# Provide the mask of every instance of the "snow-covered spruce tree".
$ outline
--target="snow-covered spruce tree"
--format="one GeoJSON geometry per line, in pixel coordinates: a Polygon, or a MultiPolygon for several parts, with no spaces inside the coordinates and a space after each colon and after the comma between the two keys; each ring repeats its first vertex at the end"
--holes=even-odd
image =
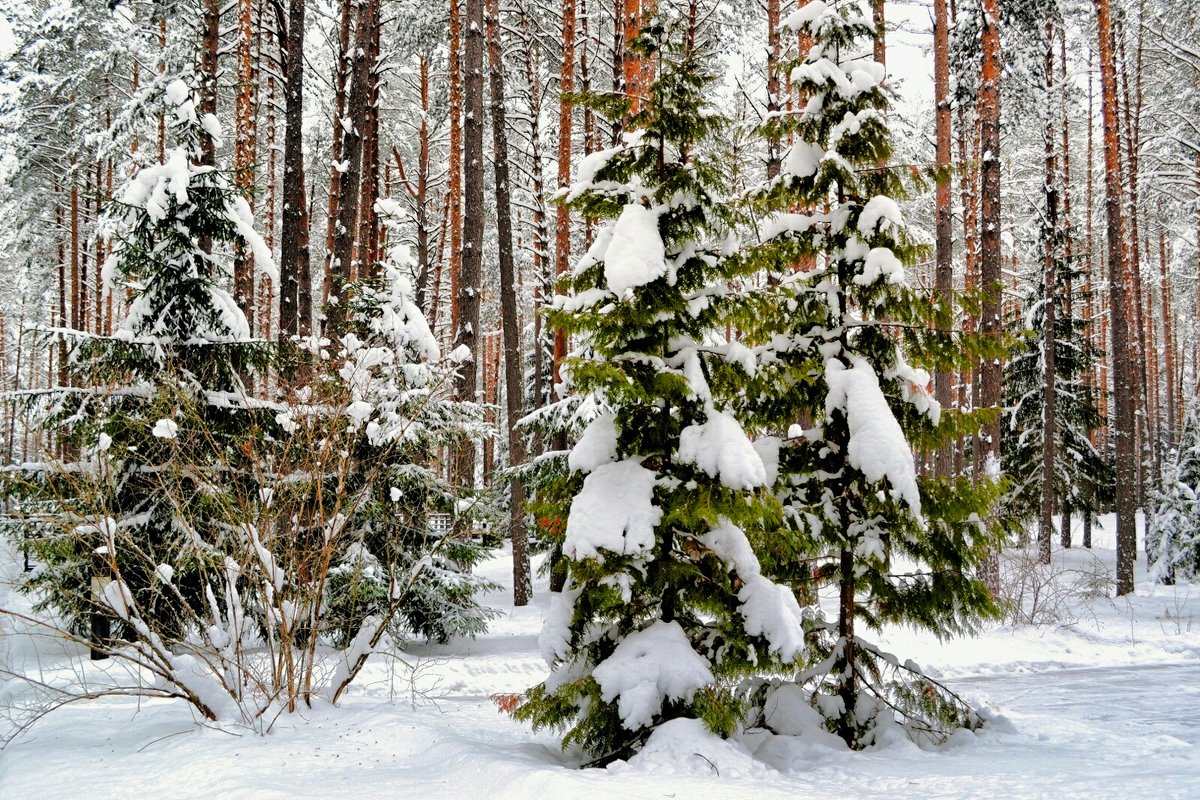
{"type": "MultiPolygon", "coordinates": [[[[326,495],[349,499],[331,515],[344,518],[338,538],[342,541],[328,584],[324,625],[340,646],[349,644],[369,616],[382,621],[394,641],[415,634],[442,641],[452,636],[482,633],[490,614],[474,597],[491,584],[471,574],[471,568],[488,554],[483,544],[471,535],[470,515],[461,514],[453,488],[440,474],[433,463],[439,446],[450,446],[464,436],[479,438],[487,433],[479,405],[453,401],[453,365],[443,361],[436,341],[415,302],[409,278],[413,266],[406,246],[395,245],[381,266],[379,279],[357,282],[349,296],[348,332],[342,338],[338,372],[328,388],[339,395],[344,412],[336,420],[314,419],[320,426],[345,425],[352,444],[343,454],[354,466],[331,471],[336,478],[323,488],[326,495]],[[446,514],[455,522],[447,532],[430,530],[429,514],[446,514]]],[[[316,485],[304,484],[309,504],[315,501],[316,485]]],[[[297,492],[300,484],[280,491],[297,492]]]]}
{"type": "Polygon", "coordinates": [[[41,422],[58,446],[59,458],[11,472],[9,484],[45,511],[31,545],[41,568],[29,579],[29,588],[42,590],[44,602],[63,613],[74,631],[82,634],[102,610],[90,589],[98,553],[117,573],[134,598],[157,618],[163,636],[182,636],[181,607],[205,602],[200,573],[213,554],[199,533],[216,520],[227,522],[238,498],[257,495],[257,483],[246,471],[245,447],[265,413],[251,408],[243,380],[268,363],[273,348],[251,339],[246,319],[227,290],[230,248],[239,242],[252,249],[261,268],[271,268],[270,252],[254,229],[249,207],[219,170],[198,164],[201,141],[218,137],[216,120],[198,115],[196,100],[182,79],[165,86],[165,104],[174,144],[163,163],[146,166],[133,176],[108,213],[112,247],[102,275],[109,286],[132,295],[127,314],[109,338],[76,331],[58,331],[70,347],[70,386],[51,389],[39,397],[41,422]],[[114,536],[128,545],[124,554],[113,552],[114,536]]]}
{"type": "Polygon", "coordinates": [[[430,467],[431,449],[451,435],[480,427],[478,408],[447,402],[441,385],[451,370],[436,365],[436,346],[403,278],[400,254],[388,261],[381,285],[363,283],[352,298],[354,314],[333,358],[311,360],[300,372],[310,385],[295,388],[287,405],[252,397],[245,383],[270,362],[289,369],[304,353],[252,340],[244,317],[227,291],[233,243],[245,242],[261,265],[270,265],[270,254],[253,230],[248,208],[219,170],[200,164],[200,140],[217,135],[215,120],[200,117],[186,84],[174,82],[166,90],[176,146],[164,162],[135,174],[114,212],[111,278],[133,294],[128,315],[110,339],[67,332],[74,347],[73,386],[48,393],[48,423],[58,436],[63,457],[10,474],[10,485],[42,509],[33,546],[40,568],[29,581],[94,647],[157,678],[145,693],[185,698],[208,719],[234,717],[257,727],[269,724],[268,708],[294,710],[319,698],[335,702],[385,636],[418,633],[436,638],[480,631],[487,615],[473,597],[486,583],[468,575],[481,549],[454,536],[433,536],[425,522],[429,510],[458,511],[430,467]]]}
{"type": "Polygon", "coordinates": [[[1150,571],[1158,583],[1173,584],[1178,581],[1194,581],[1200,574],[1200,425],[1193,409],[1185,424],[1178,449],[1171,453],[1164,466],[1160,484],[1154,494],[1153,514],[1147,534],[1148,550],[1152,562],[1150,571]]]}
{"type": "MultiPolygon", "coordinates": [[[[1056,292],[1057,311],[1054,315],[1055,423],[1054,496],[1066,520],[1073,511],[1095,517],[1103,508],[1103,500],[1111,495],[1111,465],[1091,441],[1091,433],[1102,426],[1094,389],[1085,380],[1097,356],[1087,334],[1087,321],[1065,311],[1073,306],[1064,295],[1067,287],[1079,287],[1081,276],[1060,258],[1056,292]]],[[[1009,483],[1004,501],[1009,512],[1027,521],[1038,517],[1043,475],[1044,355],[1046,347],[1046,291],[1044,275],[1039,274],[1024,300],[1022,312],[1011,326],[1018,341],[1004,370],[1004,400],[1002,466],[1009,483]]],[[[1081,296],[1076,288],[1071,301],[1081,296]]]]}
{"type": "MultiPolygon", "coordinates": [[[[944,481],[917,475],[911,447],[933,448],[971,421],[942,411],[928,393],[929,374],[906,361],[949,368],[980,342],[948,332],[947,310],[906,286],[904,266],[917,257],[895,200],[905,191],[898,172],[889,167],[888,94],[882,66],[869,58],[872,27],[857,3],[812,1],[786,19],[785,25],[814,43],[791,69],[792,84],[806,100],[794,111],[768,121],[768,131],[795,142],[784,156],[780,177],[766,184],[751,200],[761,219],[757,242],[745,249],[745,261],[776,276],[779,284],[748,300],[740,323],[761,364],[745,399],[744,417],[756,427],[788,433],[775,441],[779,477],[774,487],[783,509],[793,551],[807,553],[805,570],[784,556],[763,559],[768,574],[837,589],[837,620],[814,620],[806,626],[813,642],[810,664],[794,682],[764,686],[771,709],[770,693],[812,684],[810,702],[848,745],[859,749],[877,740],[883,722],[895,720],[913,737],[940,738],[953,729],[978,725],[978,718],[952,694],[907,662],[902,664],[861,637],[860,628],[903,623],[948,636],[997,611],[975,571],[997,534],[987,521],[998,490],[991,482],[944,481]]],[[[778,730],[787,723],[766,714],[762,722],[778,730]]]]}
{"type": "Polygon", "coordinates": [[[563,746],[578,745],[600,765],[635,752],[658,725],[678,717],[701,718],[713,732],[731,733],[741,716],[738,680],[749,673],[788,670],[803,649],[799,608],[791,592],[764,577],[745,530],[761,529],[778,508],[765,490],[766,467],[727,406],[745,377],[742,347],[724,342],[730,273],[728,213],[719,196],[719,167],[703,148],[722,121],[705,103],[711,81],[702,53],[667,6],[634,45],[657,65],[657,78],[619,145],[584,159],[567,200],[585,215],[607,221],[569,279],[570,296],[557,299],[552,321],[573,333],[580,347],[570,355],[564,370],[571,387],[601,408],[569,455],[574,492],[558,510],[565,521],[563,550],[568,570],[565,590],[554,596],[540,643],[552,675],[531,690],[514,715],[535,725],[567,728],[563,746]]]}

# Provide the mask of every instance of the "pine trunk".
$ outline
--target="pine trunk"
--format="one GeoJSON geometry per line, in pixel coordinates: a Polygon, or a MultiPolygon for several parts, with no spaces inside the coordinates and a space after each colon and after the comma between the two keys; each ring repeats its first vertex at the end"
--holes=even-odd
{"type": "MultiPolygon", "coordinates": [[[[557,185],[560,191],[568,188],[571,180],[571,169],[574,73],[576,24],[575,13],[575,0],[562,0],[562,39],[563,47],[559,86],[559,117],[557,185]]],[[[570,239],[570,212],[565,204],[559,204],[556,211],[555,264],[555,276],[561,276],[568,271],[571,254],[570,239]]],[[[560,364],[566,353],[566,335],[560,328],[554,331],[553,384],[561,383],[560,364]]],[[[628,83],[629,73],[626,69],[626,79],[628,83]]]]}
{"type": "Polygon", "coordinates": [[[371,55],[378,17],[380,0],[364,0],[358,7],[356,16],[352,68],[346,118],[349,124],[343,124],[343,161],[346,168],[341,177],[333,253],[330,261],[331,293],[327,301],[325,335],[331,338],[340,335],[346,312],[346,298],[342,296],[351,282],[356,271],[353,259],[356,245],[359,241],[358,222],[362,183],[370,100],[374,73],[371,55]]]}
{"type": "Polygon", "coordinates": [[[354,7],[353,0],[341,0],[338,35],[338,51],[335,63],[330,154],[331,165],[326,208],[326,256],[322,279],[322,318],[326,313],[325,308],[334,289],[334,266],[333,262],[340,209],[342,176],[346,166],[344,162],[345,130],[349,113],[346,106],[346,92],[353,64],[350,52],[351,21],[354,7]]]}
{"type": "MultiPolygon", "coordinates": [[[[554,359],[552,351],[548,353],[544,340],[541,309],[553,294],[550,271],[548,219],[544,202],[545,188],[540,120],[542,106],[543,88],[536,66],[540,60],[540,53],[530,27],[528,15],[522,15],[521,27],[524,55],[525,81],[529,105],[529,157],[531,185],[532,271],[534,281],[533,354],[533,407],[540,408],[548,402],[548,393],[544,378],[546,365],[554,359]]],[[[614,78],[621,75],[619,61],[614,67],[614,78]]]]}
{"type": "Polygon", "coordinates": [[[1134,565],[1136,557],[1135,506],[1136,454],[1134,448],[1134,405],[1129,346],[1130,342],[1124,261],[1122,254],[1122,187],[1120,169],[1120,137],[1117,114],[1116,60],[1113,45],[1110,0],[1095,0],[1097,10],[1105,165],[1105,202],[1107,226],[1107,248],[1112,344],[1112,366],[1115,413],[1112,427],[1116,450],[1117,596],[1133,593],[1134,585],[1134,565]]]}
{"type": "Polygon", "coordinates": [[[449,140],[448,187],[449,265],[450,336],[452,341],[457,335],[460,325],[459,290],[462,267],[463,208],[462,189],[463,155],[463,97],[461,11],[459,7],[459,0],[450,0],[449,21],[449,70],[450,82],[449,105],[449,140]]]}
{"type": "Polygon", "coordinates": [[[283,200],[279,272],[280,282],[280,337],[306,337],[312,334],[312,286],[308,207],[306,194],[303,143],[304,99],[303,95],[305,18],[306,0],[289,0],[287,18],[283,17],[282,5],[276,5],[282,70],[284,82],[284,140],[282,188],[283,200]]]}
{"type": "Polygon", "coordinates": [[[380,227],[375,205],[380,194],[379,177],[380,166],[379,147],[379,104],[380,36],[380,26],[377,16],[372,27],[367,53],[368,75],[367,102],[364,111],[363,130],[362,177],[360,185],[358,233],[356,240],[357,255],[354,259],[359,267],[355,279],[376,276],[379,259],[380,227]]]}
{"type": "Polygon", "coordinates": [[[77,178],[73,176],[70,193],[70,289],[71,327],[76,330],[83,330],[83,320],[82,307],[79,301],[82,293],[81,284],[80,223],[80,199],[77,178]]]}
{"type": "MultiPolygon", "coordinates": [[[[522,344],[517,316],[516,269],[514,255],[510,181],[504,93],[504,69],[500,27],[499,0],[488,0],[487,15],[488,58],[490,71],[491,119],[493,136],[495,193],[500,281],[500,306],[504,351],[503,367],[505,384],[506,418],[509,465],[513,466],[524,462],[523,443],[515,424],[522,415],[522,390],[521,371],[522,344]]],[[[521,482],[513,478],[510,482],[510,539],[512,544],[514,606],[528,605],[532,590],[525,521],[524,494],[521,482]]]]}
{"type": "Polygon", "coordinates": [[[1161,313],[1163,324],[1163,345],[1166,401],[1165,440],[1164,445],[1168,450],[1176,445],[1177,433],[1176,405],[1175,398],[1177,393],[1175,344],[1173,326],[1173,307],[1168,269],[1168,251],[1166,241],[1165,227],[1160,225],[1158,235],[1160,279],[1161,313]]]}
{"type": "MultiPolygon", "coordinates": [[[[484,226],[484,179],[485,159],[483,149],[484,108],[483,95],[484,17],[482,0],[466,0],[464,5],[466,29],[464,44],[464,68],[465,72],[463,178],[464,193],[463,246],[458,292],[459,323],[454,340],[455,349],[467,347],[467,358],[459,364],[458,399],[465,401],[477,401],[479,360],[477,350],[480,343],[480,316],[482,257],[484,226]]],[[[455,462],[459,486],[472,486],[474,482],[475,460],[473,443],[463,442],[455,462]]]]}
{"type": "MultiPolygon", "coordinates": [[[[656,10],[657,0],[624,0],[622,19],[623,33],[623,56],[624,87],[631,104],[629,112],[631,116],[637,114],[643,102],[647,99],[649,87],[653,80],[654,69],[652,59],[645,58],[643,54],[631,47],[631,43],[640,35],[644,22],[652,18],[656,10]]],[[[573,19],[574,15],[574,2],[571,0],[573,19]]],[[[564,13],[568,3],[564,0],[564,13]]]]}
{"type": "MultiPolygon", "coordinates": [[[[1055,506],[1056,414],[1056,314],[1058,302],[1057,287],[1057,250],[1058,202],[1055,123],[1052,107],[1048,106],[1045,133],[1045,218],[1043,222],[1044,276],[1045,291],[1043,349],[1043,412],[1041,496],[1038,535],[1039,560],[1044,564],[1050,564],[1053,533],[1053,514],[1055,506]]],[[[1054,69],[1053,25],[1048,23],[1045,62],[1045,78],[1048,98],[1052,93],[1054,69]]]]}
{"type": "MultiPolygon", "coordinates": [[[[254,0],[237,0],[237,83],[235,99],[234,166],[233,183],[242,197],[253,206],[254,194],[256,134],[255,95],[257,77],[253,61],[253,47],[255,35],[253,21],[254,0]]],[[[234,251],[233,278],[234,299],[245,315],[251,331],[255,328],[255,291],[253,254],[247,251],[243,244],[239,244],[234,251]]]]}
{"type": "MultiPolygon", "coordinates": [[[[1000,19],[999,0],[983,0],[982,57],[979,98],[981,164],[981,191],[980,280],[983,296],[979,331],[986,337],[997,341],[1002,333],[1001,324],[1002,276],[1000,162],[1000,19]]],[[[979,366],[980,406],[993,411],[994,415],[984,426],[976,442],[976,473],[993,474],[999,467],[1000,422],[998,413],[1001,397],[1001,365],[998,359],[987,358],[979,366]]],[[[999,570],[997,554],[991,554],[983,565],[982,577],[993,593],[999,590],[999,570]]]]}
{"type": "MultiPolygon", "coordinates": [[[[780,113],[780,87],[779,74],[781,54],[780,0],[767,0],[768,47],[766,61],[767,118],[772,119],[780,113]]],[[[766,172],[767,179],[771,180],[779,176],[781,165],[781,142],[778,136],[768,136],[767,141],[766,172]]]]}
{"type": "Polygon", "coordinates": [[[873,46],[873,57],[875,61],[882,65],[886,66],[886,33],[885,0],[871,0],[872,21],[874,29],[873,46]]]}
{"type": "MultiPolygon", "coordinates": [[[[219,64],[221,0],[203,0],[201,27],[202,40],[200,50],[199,91],[200,99],[198,111],[201,115],[210,114],[215,116],[217,105],[217,88],[219,64]]],[[[203,137],[201,141],[201,164],[212,165],[215,161],[215,142],[209,137],[203,137]]],[[[163,131],[163,122],[160,117],[160,161],[164,158],[165,138],[163,131]]],[[[211,248],[211,243],[206,243],[201,246],[206,252],[211,248]]],[[[165,27],[162,33],[163,43],[165,48],[165,27]]],[[[162,21],[165,26],[165,14],[162,21]]]]}
{"type": "MultiPolygon", "coordinates": [[[[936,140],[935,161],[936,176],[935,199],[935,292],[942,303],[952,304],[953,284],[953,219],[951,205],[951,108],[949,92],[949,24],[946,0],[934,0],[934,87],[936,140]]],[[[955,374],[948,370],[939,370],[935,379],[935,398],[943,409],[949,410],[953,404],[952,393],[955,374]]],[[[954,470],[954,455],[952,445],[947,445],[937,454],[936,473],[940,478],[950,478],[954,470]]]]}

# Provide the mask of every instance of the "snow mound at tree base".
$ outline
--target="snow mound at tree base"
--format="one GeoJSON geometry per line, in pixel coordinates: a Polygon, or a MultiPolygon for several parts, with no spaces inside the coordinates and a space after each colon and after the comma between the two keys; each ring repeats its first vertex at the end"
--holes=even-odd
{"type": "Polygon", "coordinates": [[[740,742],[724,739],[710,732],[702,720],[680,718],[663,723],[651,735],[642,750],[627,762],[616,762],[608,768],[614,772],[638,772],[657,775],[719,776],[723,778],[762,778],[776,771],[756,759],[740,742]]]}

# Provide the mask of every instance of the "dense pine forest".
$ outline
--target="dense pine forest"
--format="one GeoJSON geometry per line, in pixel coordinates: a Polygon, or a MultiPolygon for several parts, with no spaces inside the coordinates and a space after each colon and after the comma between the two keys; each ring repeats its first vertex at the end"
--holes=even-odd
{"type": "Polygon", "coordinates": [[[1156,0],[611,0],[0,0],[0,442],[4,577],[0,629],[66,652],[76,678],[35,676],[23,644],[0,659],[7,742],[60,707],[104,697],[174,700],[204,724],[267,732],[290,713],[362,700],[383,662],[421,674],[412,653],[484,653],[532,605],[540,666],[486,690],[511,729],[561,744],[579,766],[609,767],[696,747],[714,771],[742,758],[711,743],[725,739],[781,771],[805,761],[793,741],[853,751],[904,741],[935,750],[1010,724],[934,667],[936,650],[891,653],[897,629],[939,643],[1018,625],[1074,625],[1080,608],[1153,598],[1182,636],[1192,630],[1186,587],[1200,579],[1200,132],[1200,26],[1190,6],[1156,0]]]}

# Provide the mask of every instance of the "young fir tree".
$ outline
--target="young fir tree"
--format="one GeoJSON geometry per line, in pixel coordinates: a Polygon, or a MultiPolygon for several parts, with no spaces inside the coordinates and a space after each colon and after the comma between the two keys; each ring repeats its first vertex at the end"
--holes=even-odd
{"type": "Polygon", "coordinates": [[[1200,427],[1193,411],[1185,425],[1178,450],[1173,451],[1164,467],[1160,485],[1155,493],[1153,514],[1147,534],[1147,548],[1151,562],[1151,572],[1157,582],[1170,585],[1178,581],[1194,581],[1200,574],[1200,427]]]}
{"type": "MultiPolygon", "coordinates": [[[[997,541],[989,520],[997,486],[917,476],[911,446],[931,449],[971,422],[939,408],[928,392],[929,375],[905,359],[948,368],[980,343],[934,329],[949,327],[947,310],[906,287],[905,268],[919,253],[907,235],[896,199],[905,191],[897,171],[889,167],[888,97],[883,67],[869,58],[872,26],[855,2],[830,5],[814,0],[792,14],[784,25],[814,43],[791,68],[792,85],[806,102],[767,123],[768,134],[795,141],[783,159],[781,173],[753,198],[761,220],[757,243],[746,248],[745,261],[776,276],[776,285],[748,302],[740,323],[757,352],[761,367],[746,398],[746,416],[757,427],[788,432],[774,442],[779,477],[774,486],[795,551],[808,553],[801,566],[785,552],[768,559],[771,574],[837,587],[837,619],[810,623],[811,661],[796,683],[813,685],[810,701],[851,748],[875,742],[879,723],[893,717],[910,735],[935,737],[979,721],[960,701],[909,663],[902,665],[861,637],[861,628],[903,623],[947,635],[970,628],[977,619],[997,613],[991,598],[976,575],[983,556],[997,541]]],[[[778,728],[785,722],[766,715],[765,724],[778,728]]],[[[766,691],[797,691],[793,682],[766,691]]]]}
{"type": "MultiPolygon", "coordinates": [[[[738,679],[747,674],[788,668],[803,650],[799,608],[791,592],[765,578],[745,531],[762,527],[778,508],[765,490],[766,467],[728,407],[745,378],[743,348],[723,340],[730,298],[729,219],[719,195],[719,166],[704,147],[723,121],[706,103],[711,80],[699,42],[666,7],[633,45],[658,67],[647,101],[632,118],[620,145],[585,158],[567,200],[584,215],[607,221],[569,279],[570,296],[557,299],[552,321],[573,333],[580,345],[563,367],[572,388],[600,410],[569,454],[569,477],[560,487],[567,583],[555,597],[540,642],[553,673],[532,690],[514,715],[537,726],[567,727],[563,745],[577,744],[602,764],[636,751],[657,725],[677,717],[702,718],[713,732],[730,733],[739,719],[738,679]]],[[[607,114],[622,114],[628,108],[611,99],[603,104],[607,114]]]]}
{"type": "Polygon", "coordinates": [[[29,579],[29,587],[43,590],[44,601],[64,614],[74,631],[84,633],[98,608],[90,587],[94,568],[106,575],[115,568],[141,607],[151,611],[169,634],[184,635],[173,623],[181,603],[203,604],[203,570],[220,568],[220,559],[204,538],[237,516],[235,506],[258,491],[245,456],[258,428],[270,417],[249,400],[245,382],[270,362],[272,347],[251,339],[248,323],[227,290],[233,245],[243,244],[255,253],[259,267],[270,269],[270,252],[253,227],[250,209],[221,171],[200,164],[201,143],[218,138],[216,119],[198,114],[195,96],[181,79],[165,86],[165,104],[175,145],[161,162],[137,171],[110,210],[112,249],[102,274],[112,289],[131,293],[128,313],[110,338],[72,331],[59,332],[71,346],[70,386],[53,389],[40,398],[45,429],[52,431],[61,458],[12,472],[9,485],[45,512],[31,545],[41,568],[29,579]],[[129,544],[128,557],[111,551],[116,533],[129,544]],[[168,569],[178,592],[163,589],[168,569]]]}
{"type": "Polygon", "coordinates": [[[349,296],[348,331],[342,338],[340,364],[331,389],[347,401],[339,420],[319,420],[320,426],[346,426],[353,446],[344,452],[352,467],[333,471],[346,479],[331,481],[324,491],[354,499],[346,504],[342,540],[327,589],[327,628],[339,645],[348,645],[368,617],[388,620],[389,633],[397,640],[415,633],[439,641],[483,632],[491,613],[474,599],[479,591],[495,587],[470,571],[488,552],[482,542],[472,536],[469,516],[460,515],[454,490],[433,464],[439,447],[450,446],[462,437],[484,435],[481,407],[452,400],[454,367],[442,360],[436,340],[416,304],[408,277],[414,267],[404,245],[392,246],[380,270],[381,278],[357,283],[349,296]],[[431,513],[453,521],[448,530],[430,527],[431,513]]]}
{"type": "MultiPolygon", "coordinates": [[[[1081,275],[1060,258],[1057,265],[1056,312],[1054,316],[1055,425],[1054,494],[1067,526],[1073,511],[1096,518],[1111,487],[1111,465],[1091,441],[1091,434],[1102,426],[1094,389],[1085,380],[1097,356],[1086,331],[1087,321],[1066,312],[1081,293],[1072,290],[1072,298],[1065,298],[1066,287],[1078,286],[1081,275]]],[[[1046,284],[1042,269],[1026,297],[1021,315],[1011,327],[1018,340],[1004,371],[1004,400],[1002,466],[1009,483],[1005,503],[1012,515],[1027,520],[1038,517],[1043,490],[1044,388],[1044,355],[1046,348],[1046,284]]]]}

